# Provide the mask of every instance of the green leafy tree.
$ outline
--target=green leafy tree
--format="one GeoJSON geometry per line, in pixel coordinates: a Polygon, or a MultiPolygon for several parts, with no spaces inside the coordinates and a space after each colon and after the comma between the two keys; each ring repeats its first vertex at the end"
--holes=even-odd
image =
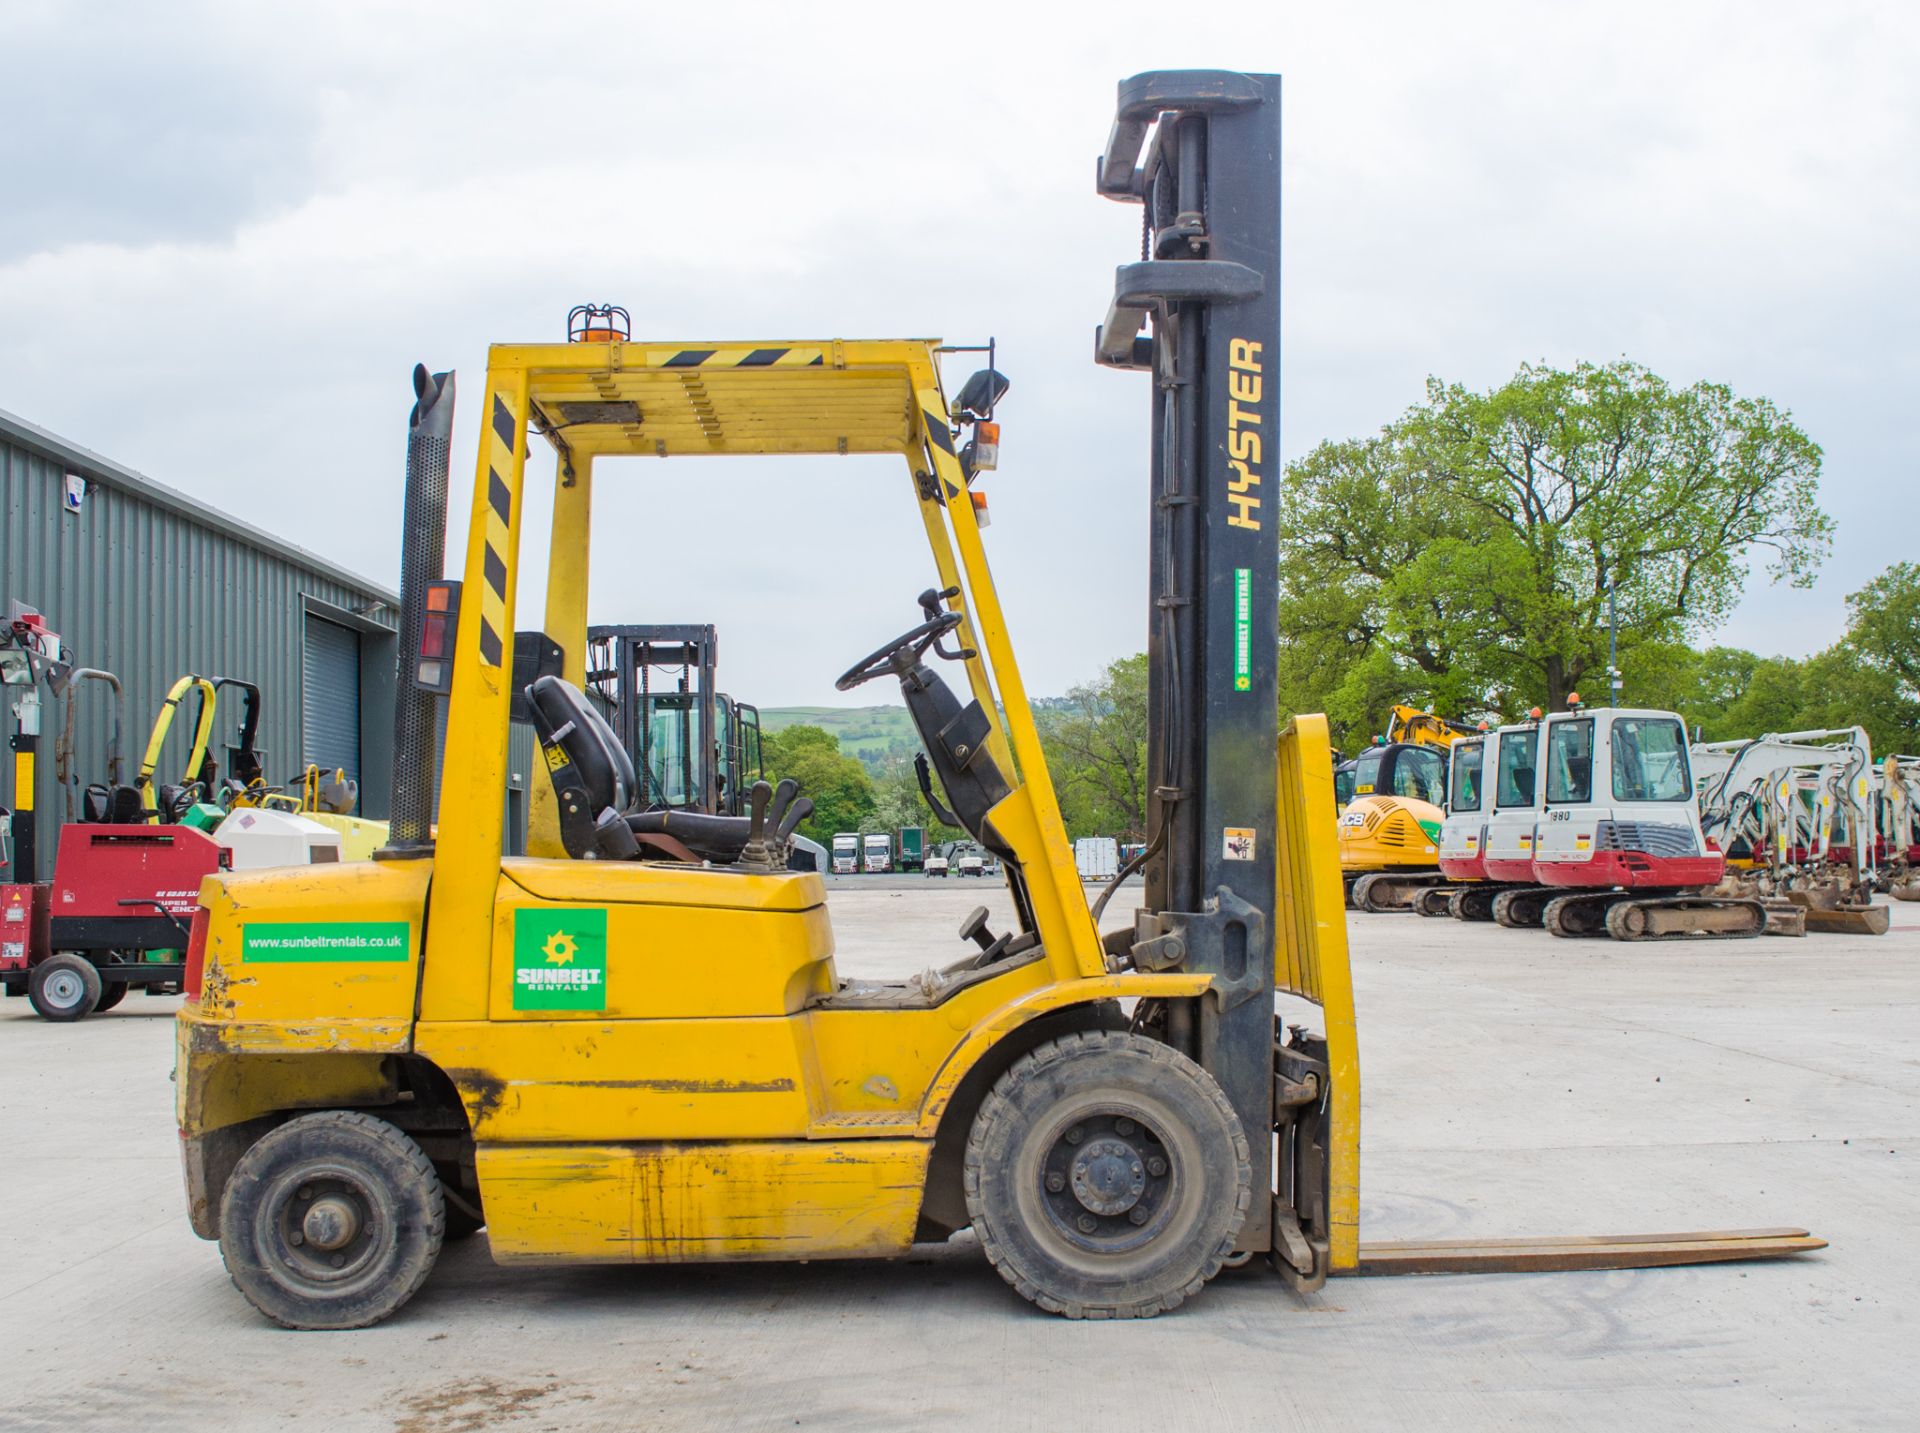
{"type": "Polygon", "coordinates": [[[829,847],[835,832],[860,831],[871,824],[876,807],[873,782],[860,762],[841,753],[836,737],[818,726],[797,725],[764,735],[764,762],[771,781],[791,777],[799,783],[800,794],[813,799],[815,810],[800,826],[800,833],[829,847]]]}
{"type": "Polygon", "coordinates": [[[1608,580],[1614,583],[1626,666],[1638,644],[1676,645],[1722,621],[1741,596],[1751,557],[1765,553],[1773,579],[1806,586],[1829,546],[1832,523],[1816,504],[1821,450],[1772,403],[1705,382],[1679,390],[1639,365],[1622,361],[1563,370],[1526,364],[1510,381],[1484,394],[1430,379],[1426,398],[1373,439],[1325,443],[1288,468],[1275,511],[1282,543],[1281,610],[1283,711],[1326,709],[1345,728],[1380,729],[1390,700],[1412,700],[1457,717],[1560,704],[1583,683],[1604,682],[1608,580]]]}
{"type": "Polygon", "coordinates": [[[1066,698],[1049,704],[1037,716],[1043,747],[1070,836],[1113,835],[1129,840],[1143,840],[1150,780],[1146,768],[1147,702],[1147,657],[1140,654],[1111,663],[1097,681],[1071,689],[1066,698]]]}
{"type": "Polygon", "coordinates": [[[943,824],[934,817],[919,788],[917,775],[909,757],[889,763],[873,780],[875,798],[874,819],[876,828],[896,833],[904,827],[920,827],[925,830],[927,845],[958,839],[966,834],[961,829],[943,824]]]}
{"type": "Polygon", "coordinates": [[[1920,564],[1899,562],[1847,598],[1850,617],[1847,641],[1865,664],[1893,679],[1898,696],[1910,700],[1920,699],[1920,564]]]}

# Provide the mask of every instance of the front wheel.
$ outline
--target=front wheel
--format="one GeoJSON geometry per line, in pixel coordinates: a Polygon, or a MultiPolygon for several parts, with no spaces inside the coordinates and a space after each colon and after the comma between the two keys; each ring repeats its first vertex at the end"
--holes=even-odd
{"type": "Polygon", "coordinates": [[[103,987],[99,972],[92,963],[77,955],[63,953],[52,956],[32,968],[29,978],[28,993],[33,1008],[42,1018],[56,1022],[67,1023],[81,1020],[99,1005],[103,987]]]}
{"type": "Polygon", "coordinates": [[[349,1329],[375,1324],[403,1306],[420,1287],[435,1262],[445,1234],[446,1216],[442,1185],[430,1160],[415,1142],[395,1126],[365,1113],[332,1111],[298,1117],[265,1135],[238,1161],[221,1204],[220,1247],[232,1280],[245,1297],[270,1320],[294,1329],[349,1329]]]}
{"type": "Polygon", "coordinates": [[[1249,1145],[1219,1085],[1194,1062],[1160,1042],[1122,1031],[1099,1030],[1069,1035],[1040,1046],[1010,1067],[983,1102],[968,1139],[963,1177],[969,1216],[992,1265],[1015,1290],[1044,1309],[1073,1318],[1148,1317],[1174,1308],[1203,1287],[1233,1250],[1252,1198],[1249,1145]]]}

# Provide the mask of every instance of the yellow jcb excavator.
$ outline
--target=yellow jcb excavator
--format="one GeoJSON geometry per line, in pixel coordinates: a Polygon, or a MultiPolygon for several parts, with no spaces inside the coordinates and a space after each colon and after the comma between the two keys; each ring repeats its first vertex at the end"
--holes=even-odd
{"type": "Polygon", "coordinates": [[[1351,787],[1339,816],[1339,856],[1348,906],[1372,912],[1410,910],[1422,890],[1443,881],[1437,862],[1447,783],[1447,751],[1454,741],[1482,730],[1406,704],[1394,706],[1385,733],[1350,763],[1343,763],[1345,783],[1351,787]]]}

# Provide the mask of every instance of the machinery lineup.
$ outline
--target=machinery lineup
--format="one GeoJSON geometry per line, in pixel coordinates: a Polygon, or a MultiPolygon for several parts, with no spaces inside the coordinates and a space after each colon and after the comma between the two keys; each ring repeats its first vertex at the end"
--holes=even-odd
{"type": "MultiPolygon", "coordinates": [[[[1212,71],[1161,71],[1126,80],[1096,173],[1101,196],[1141,208],[1142,257],[1119,266],[1095,358],[1140,383],[1150,407],[1148,839],[1091,893],[1068,840],[982,534],[1008,382],[993,361],[951,390],[941,364],[960,350],[929,339],[636,339],[620,309],[576,308],[565,341],[496,344],[472,404],[480,439],[460,576],[444,571],[455,377],[418,369],[408,439],[391,827],[374,859],[208,872],[194,901],[176,1029],[176,1106],[191,1221],[258,1311],[295,1329],[364,1327],[399,1310],[429,1275],[444,1241],[484,1229],[503,1264],[887,1257],[969,1227],[1011,1290],[1068,1317],[1142,1317],[1179,1307],[1229,1264],[1307,1291],[1334,1275],[1646,1266],[1806,1253],[1823,1245],[1798,1228],[1611,1238],[1367,1244],[1359,1236],[1359,1046],[1347,954],[1332,754],[1323,717],[1276,728],[1276,533],[1268,511],[1279,429],[1279,77],[1212,71]],[[837,971],[822,873],[791,867],[808,795],[738,764],[703,808],[655,806],[652,737],[635,746],[587,622],[594,493],[646,458],[887,454],[929,543],[925,590],[901,597],[912,624],[846,668],[835,686],[896,685],[923,745],[922,785],[937,814],[999,865],[1015,915],[1001,931],[978,909],[911,980],[851,980],[837,971]],[[543,752],[526,857],[505,856],[502,794],[515,715],[532,723],[543,752]],[[540,437],[555,457],[544,594],[523,589],[530,443],[540,437]],[[1145,877],[1129,913],[1111,907],[1132,874],[1145,877]]],[[[1401,743],[1423,758],[1369,780],[1433,806],[1460,732],[1419,726],[1401,743]]],[[[1597,768],[1634,743],[1649,801],[1662,801],[1685,747],[1638,728],[1593,734],[1597,768]]]]}
{"type": "MultiPolygon", "coordinates": [[[[211,872],[367,860],[388,840],[389,824],[353,814],[359,798],[357,783],[309,764],[293,787],[268,786],[257,747],[263,695],[250,680],[187,674],[173,683],[161,702],[132,783],[124,780],[124,692],[114,672],[69,664],[61,638],[39,613],[15,601],[0,639],[0,671],[14,719],[16,812],[0,812],[0,905],[0,990],[28,1000],[40,1017],[65,1023],[114,1008],[132,991],[178,995],[201,881],[211,872]],[[41,816],[32,805],[45,698],[59,701],[62,721],[52,751],[64,808],[51,880],[36,881],[41,816]],[[77,700],[96,689],[111,703],[108,742],[96,781],[82,785],[83,761],[75,742],[77,700]],[[179,781],[164,780],[160,771],[178,713],[189,703],[193,712],[179,781]],[[222,692],[236,695],[243,706],[223,772],[213,744],[222,692]]],[[[763,774],[758,711],[714,690],[714,628],[637,626],[593,627],[589,641],[601,659],[590,689],[604,714],[619,724],[642,771],[639,804],[668,821],[741,810],[745,790],[763,774]],[[682,666],[678,686],[652,693],[646,679],[649,663],[682,666]]],[[[816,844],[795,835],[790,858],[798,869],[820,869],[825,855],[816,844]]],[[[670,825],[650,839],[685,853],[670,825]]]]}
{"type": "Polygon", "coordinates": [[[128,783],[120,745],[124,722],[122,684],[110,670],[71,665],[60,637],[39,613],[15,601],[0,636],[0,674],[13,718],[15,812],[0,813],[0,855],[11,874],[0,885],[0,986],[9,997],[26,996],[42,1018],[69,1022],[118,1005],[132,989],[176,995],[184,974],[184,954],[202,880],[215,872],[338,861],[360,823],[345,815],[356,797],[350,783],[309,770],[297,796],[267,785],[256,746],[262,695],[252,682],[228,677],[181,676],[162,701],[133,780],[128,783]],[[62,702],[62,720],[53,755],[64,808],[50,881],[37,881],[42,816],[34,802],[45,701],[50,696],[62,702]],[[82,758],[75,748],[75,710],[82,691],[111,702],[107,747],[95,780],[81,785],[82,758]],[[222,691],[237,694],[243,708],[223,775],[212,741],[222,691]],[[178,781],[164,780],[160,768],[176,715],[191,700],[195,712],[178,781]]]}
{"type": "Polygon", "coordinates": [[[1341,817],[1342,859],[1351,905],[1369,911],[1403,910],[1547,930],[1562,937],[1607,936],[1623,940],[1804,935],[1808,930],[1884,935],[1891,917],[1874,893],[1919,900],[1916,761],[1896,755],[1876,764],[1862,728],[1772,734],[1742,741],[1690,742],[1680,716],[1659,710],[1584,707],[1575,694],[1567,710],[1493,728],[1450,725],[1436,739],[1448,752],[1438,782],[1444,809],[1437,824],[1421,810],[1435,783],[1429,767],[1414,779],[1399,774],[1416,747],[1389,738],[1350,764],[1354,792],[1341,817]],[[1391,782],[1393,795],[1366,794],[1361,788],[1391,782]]]}

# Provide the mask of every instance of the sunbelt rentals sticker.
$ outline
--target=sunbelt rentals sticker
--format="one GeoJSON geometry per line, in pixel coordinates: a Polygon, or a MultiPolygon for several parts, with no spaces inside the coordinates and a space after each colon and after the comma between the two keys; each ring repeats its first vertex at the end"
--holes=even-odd
{"type": "Polygon", "coordinates": [[[606,909],[521,909],[515,912],[513,1009],[520,1011],[601,1011],[606,1009],[606,909]]]}

